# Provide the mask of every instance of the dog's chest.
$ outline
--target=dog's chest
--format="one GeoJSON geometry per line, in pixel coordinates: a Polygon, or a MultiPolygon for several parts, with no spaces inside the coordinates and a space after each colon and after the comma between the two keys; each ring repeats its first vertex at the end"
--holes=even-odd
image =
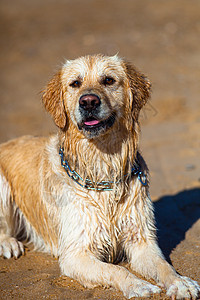
{"type": "Polygon", "coordinates": [[[124,247],[127,242],[134,239],[138,239],[138,232],[136,224],[134,218],[129,214],[132,213],[128,210],[124,212],[120,209],[117,203],[104,202],[91,202],[82,204],[82,218],[84,229],[84,233],[86,242],[89,249],[91,251],[100,259],[107,262],[118,262],[124,258],[124,247]]]}

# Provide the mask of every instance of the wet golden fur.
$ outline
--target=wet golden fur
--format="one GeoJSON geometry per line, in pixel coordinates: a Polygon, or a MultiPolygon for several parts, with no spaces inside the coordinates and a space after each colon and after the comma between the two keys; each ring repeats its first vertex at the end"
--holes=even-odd
{"type": "Polygon", "coordinates": [[[67,61],[46,87],[43,94],[44,107],[52,116],[60,131],[57,135],[46,138],[23,137],[1,145],[0,153],[0,255],[10,259],[12,255],[17,258],[24,252],[22,242],[28,245],[32,243],[35,249],[52,253],[59,258],[60,267],[63,273],[78,280],[86,287],[92,287],[97,285],[112,286],[121,290],[127,298],[136,297],[147,297],[152,294],[161,292],[158,287],[136,277],[124,267],[112,264],[126,258],[131,268],[147,278],[153,278],[157,284],[166,288],[168,296],[175,296],[179,299],[192,296],[196,299],[199,289],[197,283],[188,278],[179,276],[165,260],[156,242],[153,209],[147,186],[143,186],[136,175],[126,180],[124,174],[130,174],[131,167],[137,156],[144,174],[148,177],[148,169],[142,157],[138,152],[139,123],[138,122],[139,112],[150,96],[150,84],[147,78],[119,56],[110,57],[99,55],[80,57],[72,61],[67,61]],[[61,165],[59,150],[59,146],[63,147],[65,156],[72,170],[76,170],[84,180],[88,178],[94,182],[113,180],[120,183],[114,185],[112,191],[92,191],[85,189],[69,178],[61,165]],[[98,100],[98,106],[90,113],[81,108],[80,98],[88,94],[98,100]],[[91,121],[91,115],[99,125],[95,130],[85,125],[91,121]]]}

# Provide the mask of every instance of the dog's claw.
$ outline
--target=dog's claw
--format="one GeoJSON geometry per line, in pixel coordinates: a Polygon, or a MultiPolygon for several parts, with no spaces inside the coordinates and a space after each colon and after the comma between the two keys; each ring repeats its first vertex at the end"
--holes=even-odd
{"type": "Polygon", "coordinates": [[[175,280],[170,286],[167,291],[167,295],[171,297],[172,300],[181,299],[197,299],[198,295],[200,292],[200,287],[197,282],[191,279],[184,276],[181,276],[175,280]]]}
{"type": "Polygon", "coordinates": [[[158,287],[147,282],[140,280],[137,284],[133,284],[128,287],[124,292],[124,296],[129,299],[133,298],[134,297],[149,297],[154,294],[162,292],[160,291],[162,290],[158,287]]]}
{"type": "Polygon", "coordinates": [[[12,237],[6,237],[2,239],[0,243],[0,256],[2,256],[7,259],[9,259],[13,256],[16,259],[20,256],[24,254],[24,248],[23,244],[19,241],[12,237]]]}

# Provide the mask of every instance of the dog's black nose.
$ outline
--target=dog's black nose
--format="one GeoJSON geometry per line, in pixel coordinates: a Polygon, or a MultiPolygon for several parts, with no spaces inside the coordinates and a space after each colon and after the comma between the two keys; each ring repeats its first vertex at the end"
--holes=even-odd
{"type": "Polygon", "coordinates": [[[79,100],[79,104],[82,109],[89,111],[91,111],[95,109],[99,106],[100,106],[101,100],[100,102],[100,98],[97,95],[93,94],[87,94],[82,96],[81,96],[79,100]]]}

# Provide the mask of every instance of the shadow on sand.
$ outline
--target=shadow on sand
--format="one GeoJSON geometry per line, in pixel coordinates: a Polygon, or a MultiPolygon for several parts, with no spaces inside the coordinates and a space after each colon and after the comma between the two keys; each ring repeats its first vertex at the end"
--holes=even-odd
{"type": "Polygon", "coordinates": [[[164,196],[154,203],[156,221],[158,230],[157,232],[159,245],[163,252],[167,260],[170,261],[169,255],[174,248],[185,238],[185,234],[190,227],[200,218],[200,188],[193,188],[195,189],[186,190],[172,196],[164,196]]]}

